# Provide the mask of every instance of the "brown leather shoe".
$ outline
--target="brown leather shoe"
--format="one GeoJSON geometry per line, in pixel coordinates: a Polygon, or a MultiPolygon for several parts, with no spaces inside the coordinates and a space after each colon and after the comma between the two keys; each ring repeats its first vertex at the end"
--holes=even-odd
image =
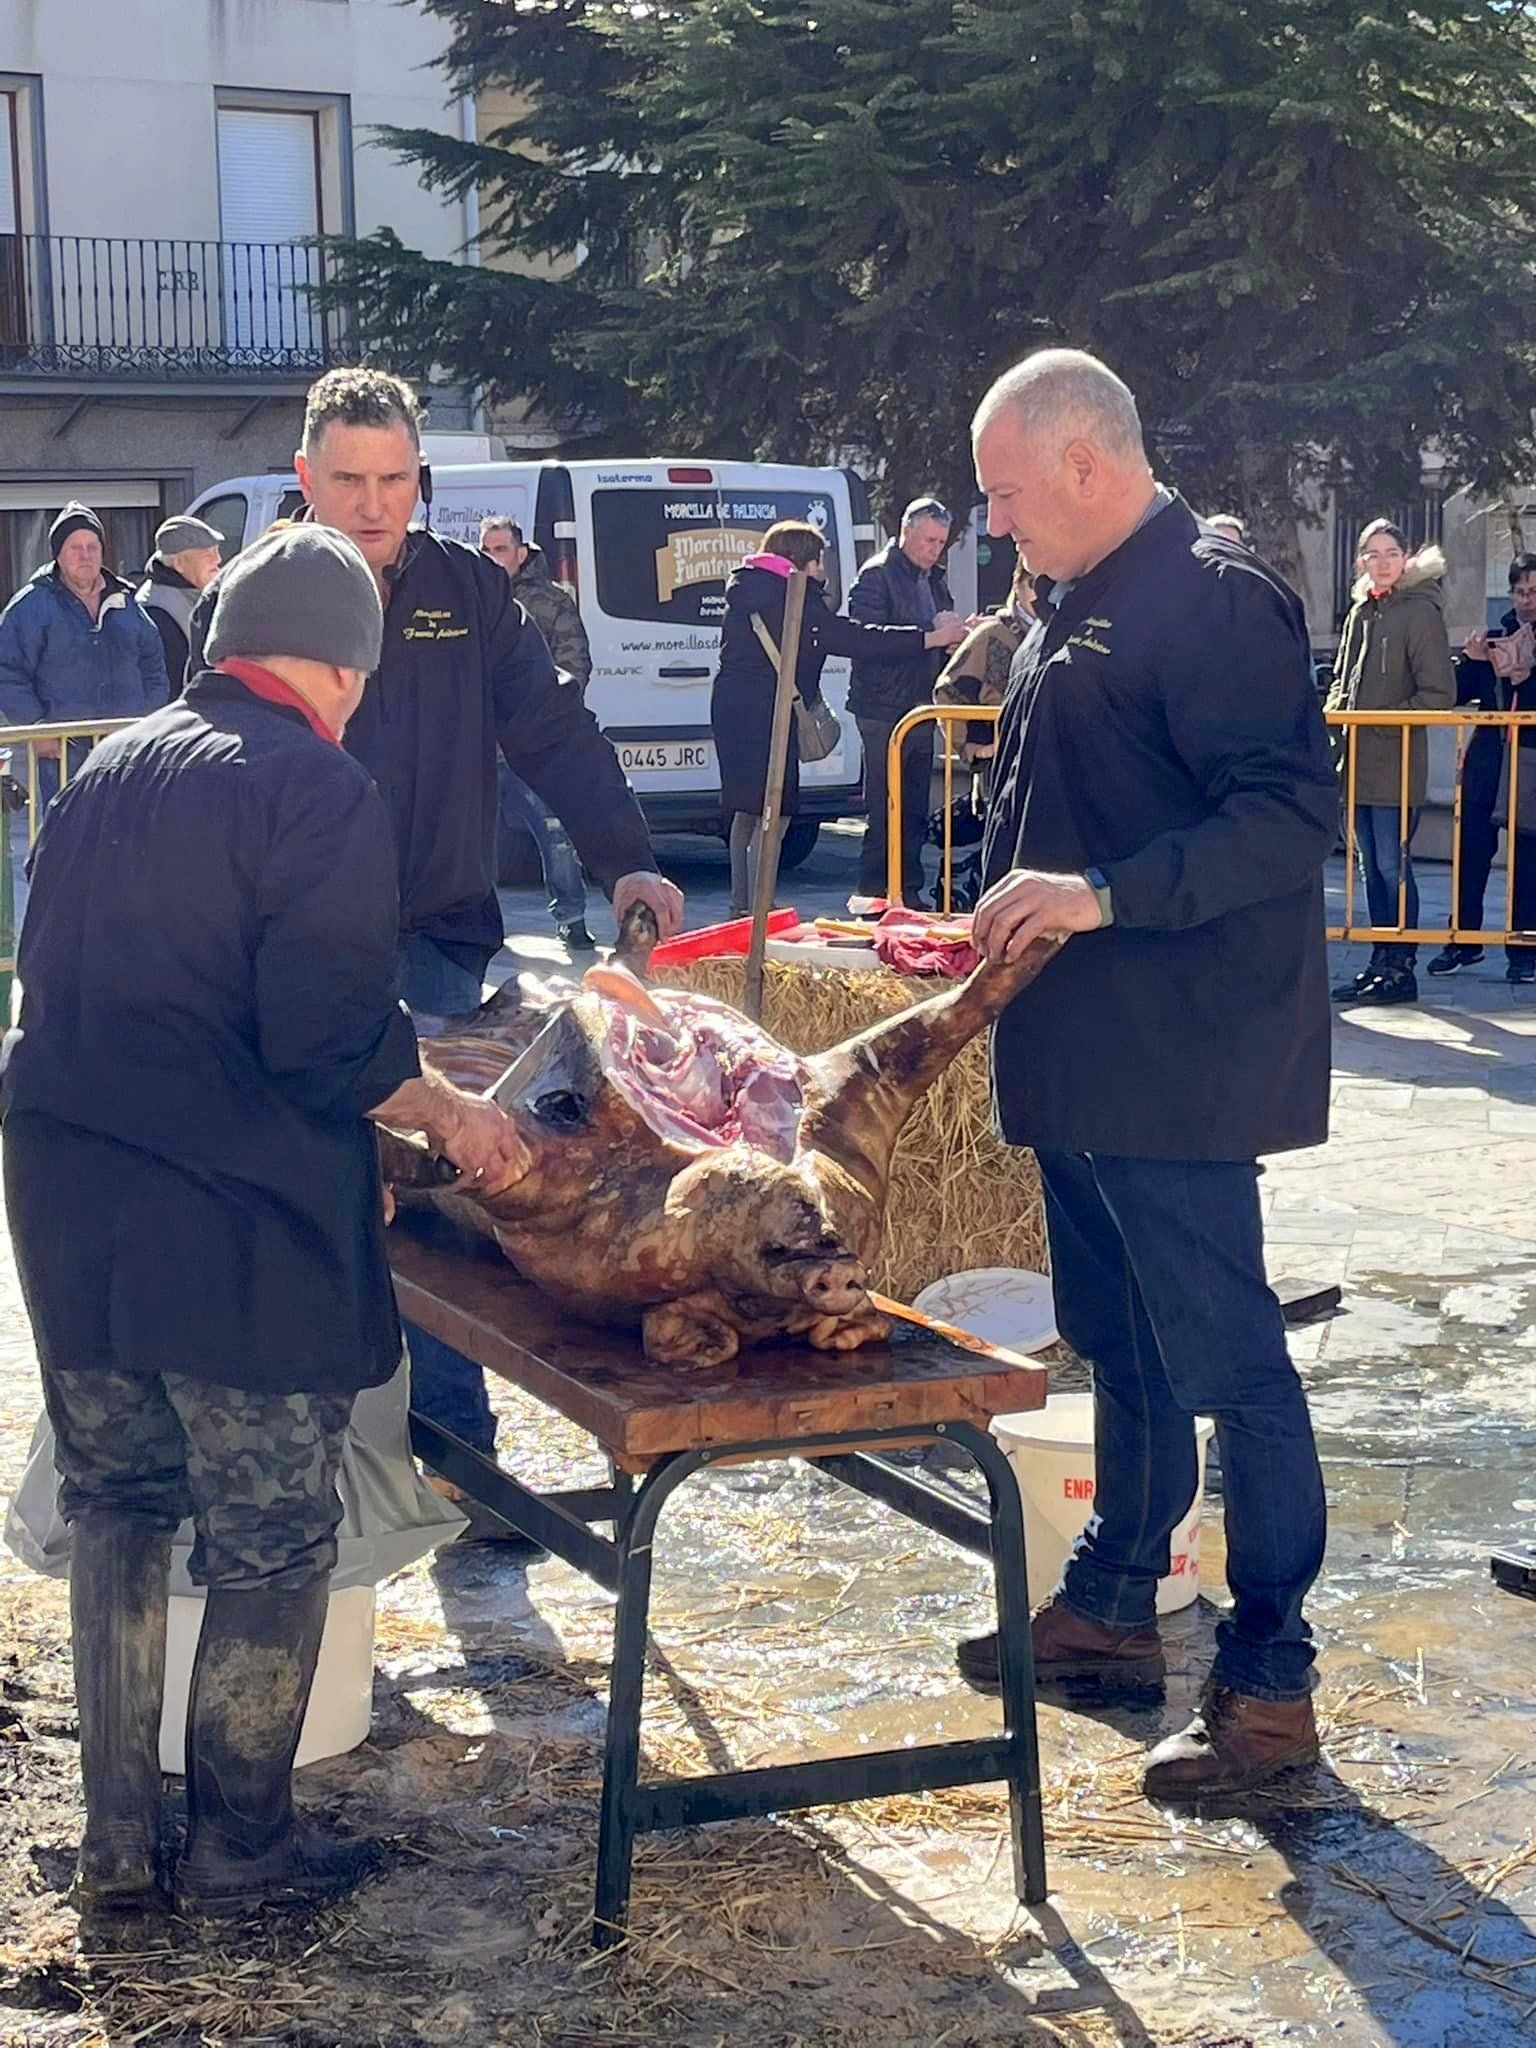
{"type": "Polygon", "coordinates": [[[1190,1726],[1160,1743],[1149,1755],[1142,1786],[1148,1800],[1186,1803],[1238,1794],[1257,1788],[1290,1768],[1316,1762],[1320,1753],[1311,1697],[1278,1702],[1241,1694],[1222,1686],[1211,1686],[1190,1726]]]}
{"type": "MultiPolygon", "coordinates": [[[[1051,1599],[1032,1615],[1030,1627],[1037,1689],[1043,1692],[1057,1686],[1094,1690],[1100,1698],[1160,1689],[1167,1673],[1163,1651],[1156,1627],[1129,1633],[1111,1630],[1082,1617],[1059,1600],[1051,1599]]],[[[1001,1687],[996,1632],[959,1643],[956,1662],[963,1678],[977,1691],[997,1694],[1001,1687]]]]}

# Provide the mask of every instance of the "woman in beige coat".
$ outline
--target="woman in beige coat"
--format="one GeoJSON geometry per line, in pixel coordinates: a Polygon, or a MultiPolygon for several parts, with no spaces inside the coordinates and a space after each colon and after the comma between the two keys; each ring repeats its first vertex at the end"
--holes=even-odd
{"type": "MultiPolygon", "coordinates": [[[[1410,557],[1402,530],[1383,519],[1368,524],[1359,537],[1354,602],[1343,626],[1328,710],[1451,710],[1455,703],[1455,681],[1442,609],[1443,554],[1431,546],[1410,557]]],[[[1388,725],[1356,729],[1355,845],[1372,925],[1399,926],[1399,881],[1403,883],[1404,921],[1411,930],[1419,921],[1419,894],[1408,851],[1427,790],[1427,733],[1423,727],[1411,728],[1408,756],[1408,821],[1406,839],[1402,830],[1402,727],[1388,725]]],[[[1410,942],[1377,943],[1365,968],[1332,990],[1335,1001],[1386,1004],[1416,1001],[1416,946],[1410,942]]]]}

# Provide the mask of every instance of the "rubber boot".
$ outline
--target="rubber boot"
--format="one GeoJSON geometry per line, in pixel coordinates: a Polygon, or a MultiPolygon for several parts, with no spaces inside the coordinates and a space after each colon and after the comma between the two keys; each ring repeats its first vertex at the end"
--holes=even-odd
{"type": "Polygon", "coordinates": [[[186,1914],[233,1918],[269,1905],[305,1905],[342,1894],[366,1874],[373,1860],[373,1844],[341,1841],[297,1822],[293,1805],[291,1776],[327,1612],[329,1581],[324,1576],[297,1588],[210,1589],[191,1682],[187,1750],[188,1833],[176,1883],[177,1906],[186,1914]]]}
{"type": "Polygon", "coordinates": [[[73,1523],[70,1584],[73,1655],[86,1818],[72,1897],[80,1910],[148,1902],[157,1884],[161,1795],[159,1737],[164,1681],[171,1534],[140,1520],[114,1513],[91,1513],[73,1523]]]}

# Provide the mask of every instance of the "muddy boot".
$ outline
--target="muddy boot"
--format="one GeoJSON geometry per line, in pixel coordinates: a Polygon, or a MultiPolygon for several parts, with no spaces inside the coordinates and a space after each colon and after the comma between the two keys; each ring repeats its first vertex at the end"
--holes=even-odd
{"type": "Polygon", "coordinates": [[[72,1635],[86,1818],[72,1897],[81,1911],[150,1902],[157,1882],[161,1793],[159,1742],[166,1647],[170,1533],[121,1514],[92,1513],[73,1524],[70,1581],[72,1635]]]}
{"type": "Polygon", "coordinates": [[[298,1588],[212,1589],[208,1595],[190,1693],[187,1754],[188,1833],[176,1881],[176,1905],[184,1913],[214,1917],[237,1917],[269,1904],[305,1905],[342,1894],[366,1874],[374,1859],[373,1844],[339,1840],[302,1825],[294,1815],[291,1774],[326,1617],[330,1582],[322,1577],[298,1588]]]}
{"type": "MultiPolygon", "coordinates": [[[[1107,1629],[1078,1615],[1058,1599],[1051,1599],[1032,1616],[1030,1628],[1037,1691],[1059,1690],[1091,1692],[1100,1700],[1155,1691],[1163,1685],[1166,1673],[1163,1649],[1155,1627],[1129,1633],[1107,1629]]],[[[960,1643],[956,1662],[964,1680],[978,1691],[995,1693],[1001,1688],[996,1632],[960,1643]]]]}
{"type": "Polygon", "coordinates": [[[1186,1729],[1164,1741],[1151,1752],[1144,1772],[1143,1790],[1148,1800],[1187,1805],[1248,1792],[1291,1768],[1316,1762],[1320,1753],[1311,1697],[1279,1702],[1242,1694],[1214,1684],[1206,1691],[1200,1711],[1186,1729]]]}

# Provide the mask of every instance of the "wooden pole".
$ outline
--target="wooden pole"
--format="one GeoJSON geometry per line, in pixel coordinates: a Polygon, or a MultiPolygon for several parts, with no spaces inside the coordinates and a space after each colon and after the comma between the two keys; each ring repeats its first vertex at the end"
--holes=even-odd
{"type": "Polygon", "coordinates": [[[778,875],[783,789],[796,690],[796,676],[808,576],[805,569],[796,569],[789,579],[779,649],[779,660],[761,826],[761,842],[753,899],[753,921],[744,982],[744,1007],[753,1021],[761,1023],[767,922],[772,908],[778,875]]]}

